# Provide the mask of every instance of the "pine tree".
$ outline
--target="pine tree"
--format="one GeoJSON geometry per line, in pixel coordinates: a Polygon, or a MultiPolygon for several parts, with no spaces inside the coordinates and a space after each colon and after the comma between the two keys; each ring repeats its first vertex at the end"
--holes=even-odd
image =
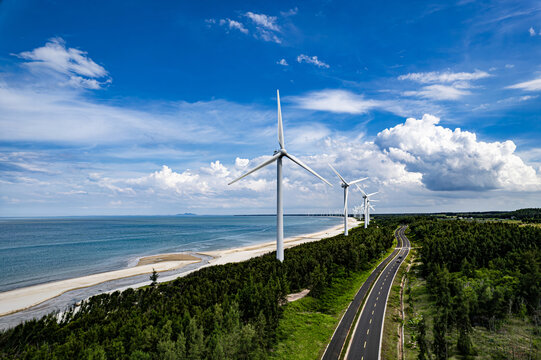
{"type": "Polygon", "coordinates": [[[153,271],[151,275],[150,276],[151,286],[156,286],[159,275],[155,270],[153,267],[153,271]]]}
{"type": "Polygon", "coordinates": [[[428,348],[426,338],[426,323],[424,317],[422,317],[418,324],[418,333],[417,342],[419,349],[418,360],[427,360],[428,358],[428,348]]]}
{"type": "Polygon", "coordinates": [[[434,336],[433,347],[433,351],[435,355],[437,360],[445,360],[448,358],[447,351],[447,342],[446,338],[447,326],[447,309],[440,309],[440,315],[435,318],[434,321],[433,332],[434,336]],[[441,312],[446,313],[441,315],[441,312]]]}

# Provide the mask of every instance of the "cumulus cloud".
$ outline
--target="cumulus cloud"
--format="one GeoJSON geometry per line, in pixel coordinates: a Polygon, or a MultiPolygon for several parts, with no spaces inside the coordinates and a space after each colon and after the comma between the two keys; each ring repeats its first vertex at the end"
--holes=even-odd
{"type": "Polygon", "coordinates": [[[159,190],[172,191],[179,195],[186,195],[190,196],[199,195],[207,195],[211,190],[206,180],[201,178],[199,174],[186,170],[180,173],[173,171],[170,167],[163,165],[161,169],[143,177],[128,179],[121,179],[117,180],[115,186],[119,188],[124,188],[122,185],[126,186],[133,191],[136,191],[137,187],[148,187],[154,190],[159,190]]]}
{"type": "Polygon", "coordinates": [[[288,66],[289,65],[285,59],[284,58],[280,59],[278,62],[277,60],[277,64],[284,66],[288,66]]]}
{"type": "MultiPolygon", "coordinates": [[[[493,208],[499,204],[509,207],[535,203],[541,188],[540,172],[525,164],[515,151],[515,145],[512,141],[487,142],[479,141],[474,133],[457,129],[453,130],[439,125],[439,118],[426,114],[421,120],[409,119],[370,138],[361,133],[331,131],[323,125],[290,127],[286,133],[290,150],[309,166],[338,186],[338,180],[328,168],[327,163],[333,164],[347,180],[369,176],[361,185],[367,192],[380,191],[378,208],[387,211],[432,211],[493,208]],[[463,202],[475,196],[475,205],[463,202]],[[309,152],[313,156],[307,156],[302,151],[309,152]]],[[[270,157],[244,158],[223,156],[200,166],[171,165],[166,162],[178,163],[176,156],[154,166],[145,161],[137,164],[102,164],[82,180],[78,176],[92,168],[85,159],[75,166],[76,172],[67,168],[68,164],[40,160],[41,153],[27,155],[15,154],[6,159],[5,163],[24,161],[29,169],[40,168],[48,163],[51,173],[29,172],[20,167],[8,170],[12,175],[11,180],[6,182],[6,176],[0,176],[2,187],[1,196],[20,199],[23,204],[30,199],[48,204],[52,193],[61,194],[63,198],[73,196],[73,203],[80,207],[95,204],[86,213],[94,213],[111,201],[122,201],[123,213],[151,214],[153,208],[157,213],[189,211],[205,213],[268,213],[273,211],[275,203],[276,169],[275,164],[266,167],[230,186],[229,182],[270,157]],[[28,178],[37,179],[29,183],[28,178]]],[[[303,169],[284,159],[284,184],[286,212],[340,208],[342,199],[339,186],[329,187],[303,169]]],[[[351,195],[351,207],[360,201],[359,193],[354,189],[351,195]]],[[[532,153],[529,159],[538,159],[538,153],[532,153]]]]}
{"type": "Polygon", "coordinates": [[[530,26],[529,31],[530,36],[535,36],[536,34],[536,32],[532,26],[531,28],[530,26]]]}
{"type": "Polygon", "coordinates": [[[35,71],[42,71],[46,70],[65,75],[68,79],[67,84],[76,87],[92,89],[100,89],[102,85],[112,82],[107,71],[87,56],[87,52],[73,48],[66,48],[66,42],[61,38],[52,38],[42,47],[37,48],[31,51],[25,51],[15,56],[29,61],[24,64],[35,71]]]}
{"type": "Polygon", "coordinates": [[[248,165],[249,161],[249,159],[245,159],[237,157],[235,160],[235,166],[239,168],[244,168],[248,165]]]}
{"type": "Polygon", "coordinates": [[[431,115],[426,115],[420,120],[412,118],[407,119],[405,123],[383,131],[377,135],[375,142],[391,159],[405,164],[408,171],[422,173],[422,182],[428,189],[437,191],[506,189],[521,190],[541,190],[541,179],[534,169],[526,164],[514,153],[516,146],[512,141],[498,142],[489,142],[478,141],[475,134],[458,128],[454,130],[438,126],[440,119],[431,115]]]}
{"type": "Polygon", "coordinates": [[[435,72],[413,73],[409,73],[398,77],[399,80],[410,80],[421,83],[447,83],[459,81],[469,81],[481,79],[486,78],[492,76],[488,73],[477,69],[474,73],[462,72],[435,72]]]}
{"type": "Polygon", "coordinates": [[[363,95],[359,95],[343,90],[323,90],[321,91],[312,92],[302,96],[294,97],[288,97],[287,99],[293,102],[300,108],[312,110],[327,111],[338,113],[360,114],[365,113],[381,105],[378,101],[365,99],[363,95]]]}
{"type": "Polygon", "coordinates": [[[304,54],[300,54],[297,58],[297,62],[300,63],[306,63],[314,65],[321,68],[330,68],[330,66],[324,62],[320,60],[319,60],[317,56],[309,56],[304,54]]]}
{"type": "MultiPolygon", "coordinates": [[[[371,141],[361,135],[355,138],[347,138],[341,135],[333,135],[323,128],[308,139],[299,139],[300,143],[293,146],[312,147],[317,141],[320,154],[311,156],[301,156],[302,160],[328,179],[334,182],[334,176],[324,165],[331,162],[348,178],[371,177],[363,185],[370,191],[385,187],[395,187],[421,190],[425,188],[432,191],[483,191],[501,189],[512,191],[537,191],[541,189],[541,179],[534,168],[525,164],[515,153],[516,146],[512,141],[496,142],[480,142],[475,134],[458,128],[453,130],[439,125],[440,118],[426,114],[420,119],[409,118],[403,123],[382,131],[371,141]]],[[[167,166],[146,176],[115,182],[99,179],[111,191],[129,193],[136,191],[142,186],[152,187],[154,191],[167,190],[183,196],[249,196],[245,191],[263,192],[272,197],[275,181],[275,166],[268,166],[231,186],[227,186],[228,182],[244,173],[247,169],[266,161],[270,156],[262,156],[250,160],[238,158],[229,166],[217,160],[198,170],[174,171],[167,166]]],[[[287,187],[300,191],[301,187],[324,198],[329,190],[317,179],[302,169],[286,161],[285,182],[287,187]]],[[[297,129],[289,134],[293,140],[306,129],[297,129]]]]}
{"type": "Polygon", "coordinates": [[[537,78],[537,79],[532,80],[515,84],[507,87],[509,89],[518,89],[526,91],[541,91],[541,78],[537,78]]]}

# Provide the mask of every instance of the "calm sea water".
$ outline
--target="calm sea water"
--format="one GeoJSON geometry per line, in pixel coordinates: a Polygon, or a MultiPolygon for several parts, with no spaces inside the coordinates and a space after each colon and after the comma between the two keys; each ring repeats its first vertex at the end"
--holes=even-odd
{"type": "MultiPolygon", "coordinates": [[[[138,257],[170,252],[193,252],[223,249],[259,243],[275,239],[276,216],[161,216],[145,217],[127,216],[125,217],[87,217],[31,219],[0,219],[0,292],[32,285],[119,269],[135,265],[138,257]]],[[[322,230],[341,223],[341,218],[321,217],[287,216],[284,220],[285,237],[322,230]]]]}

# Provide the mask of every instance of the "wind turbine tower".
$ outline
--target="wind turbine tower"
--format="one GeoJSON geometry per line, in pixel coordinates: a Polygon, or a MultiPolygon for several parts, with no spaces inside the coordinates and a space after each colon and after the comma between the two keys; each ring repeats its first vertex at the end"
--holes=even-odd
{"type": "Polygon", "coordinates": [[[370,199],[370,195],[371,197],[379,192],[370,193],[372,194],[367,194],[357,185],[356,185],[358,189],[362,194],[363,198],[364,216],[364,228],[367,228],[369,224],[370,220],[370,214],[369,210],[371,207],[374,211],[374,207],[370,204],[370,202],[374,202],[378,200],[374,200],[370,199]]]}
{"type": "Polygon", "coordinates": [[[329,182],[322,177],[296,157],[286,151],[285,147],[283,129],[281,109],[280,102],[279,91],[277,89],[278,131],[278,141],[281,149],[275,151],[272,157],[268,160],[257,166],[228,184],[230,185],[258,170],[276,161],[277,163],[277,249],[276,256],[279,261],[283,263],[284,257],[283,230],[283,216],[282,193],[282,158],[286,157],[298,165],[314,175],[324,182],[331,186],[332,186],[329,182]]]}
{"type": "Polygon", "coordinates": [[[334,168],[331,164],[328,164],[338,177],[340,178],[341,182],[341,186],[344,190],[344,235],[348,237],[348,223],[347,225],[348,219],[348,190],[349,186],[355,184],[359,182],[367,179],[368,178],[363,178],[352,181],[348,183],[334,168]]]}

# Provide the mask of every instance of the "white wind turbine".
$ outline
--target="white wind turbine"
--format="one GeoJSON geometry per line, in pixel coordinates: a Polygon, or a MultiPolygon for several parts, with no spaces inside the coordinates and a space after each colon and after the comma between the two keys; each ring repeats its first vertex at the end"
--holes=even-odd
{"type": "Polygon", "coordinates": [[[283,217],[282,194],[282,158],[286,157],[317,177],[324,182],[331,186],[332,186],[329,182],[322,177],[296,157],[286,151],[284,143],[284,139],[279,92],[277,89],[278,129],[278,139],[280,147],[280,150],[275,151],[272,157],[268,160],[257,166],[228,184],[230,185],[252,173],[276,161],[277,163],[277,251],[276,256],[279,261],[283,262],[284,258],[283,229],[283,217]]]}
{"type": "Polygon", "coordinates": [[[367,178],[363,178],[352,181],[348,183],[334,168],[331,164],[328,164],[335,173],[340,179],[342,183],[341,182],[341,186],[344,190],[344,235],[347,236],[348,234],[348,228],[347,224],[348,216],[348,190],[349,186],[357,183],[364,180],[369,179],[367,178]]]}
{"type": "Polygon", "coordinates": [[[367,194],[357,185],[356,185],[358,189],[362,194],[364,202],[363,201],[364,213],[364,229],[365,227],[366,229],[369,224],[370,220],[370,209],[375,210],[373,206],[369,203],[371,202],[378,201],[376,200],[371,200],[370,197],[378,193],[379,192],[370,193],[372,194],[367,194]]]}

